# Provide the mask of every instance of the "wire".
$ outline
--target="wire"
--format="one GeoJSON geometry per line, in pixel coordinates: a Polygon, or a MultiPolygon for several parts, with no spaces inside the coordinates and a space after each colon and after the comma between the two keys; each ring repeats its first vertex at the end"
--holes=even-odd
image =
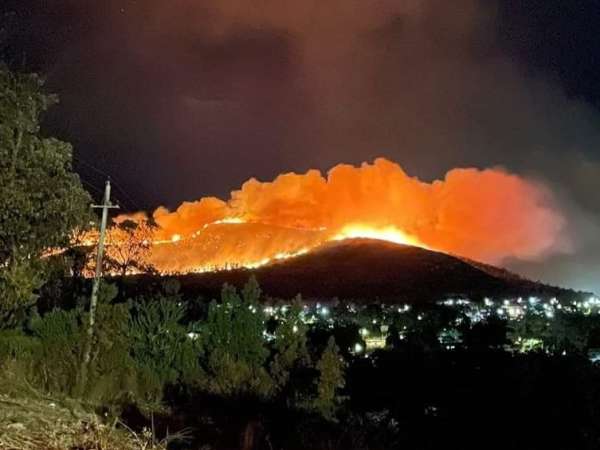
{"type": "Polygon", "coordinates": [[[143,210],[142,209],[139,204],[121,185],[116,179],[115,177],[102,170],[88,162],[79,156],[73,155],[73,158],[80,163],[92,170],[96,173],[111,180],[111,184],[113,184],[120,192],[122,196],[124,196],[127,201],[121,203],[127,204],[128,207],[132,207],[131,209],[143,210]]]}

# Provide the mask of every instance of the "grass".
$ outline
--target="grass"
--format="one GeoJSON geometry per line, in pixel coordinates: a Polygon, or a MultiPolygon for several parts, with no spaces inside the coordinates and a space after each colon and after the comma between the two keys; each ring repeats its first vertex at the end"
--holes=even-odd
{"type": "Polygon", "coordinates": [[[71,399],[55,400],[39,392],[20,377],[14,367],[2,367],[0,381],[0,450],[165,450],[169,441],[184,438],[182,434],[169,437],[161,441],[156,440],[151,430],[146,429],[141,432],[135,432],[116,419],[109,423],[98,415],[88,411],[79,403],[71,399]]]}

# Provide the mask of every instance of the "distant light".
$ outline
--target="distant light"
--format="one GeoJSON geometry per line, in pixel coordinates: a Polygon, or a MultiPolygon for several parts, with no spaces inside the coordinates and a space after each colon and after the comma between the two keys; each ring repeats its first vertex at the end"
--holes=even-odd
{"type": "Polygon", "coordinates": [[[356,343],[354,346],[354,352],[357,353],[362,353],[364,349],[362,345],[360,343],[356,343]]]}
{"type": "Polygon", "coordinates": [[[325,316],[329,315],[329,309],[327,307],[323,306],[320,311],[321,315],[325,316]]]}

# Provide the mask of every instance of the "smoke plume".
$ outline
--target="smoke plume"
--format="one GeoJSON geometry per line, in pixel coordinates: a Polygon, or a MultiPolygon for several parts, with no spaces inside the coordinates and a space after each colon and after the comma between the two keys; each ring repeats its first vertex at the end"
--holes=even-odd
{"type": "Polygon", "coordinates": [[[192,270],[204,268],[257,264],[277,257],[307,250],[323,242],[337,238],[347,230],[354,227],[353,237],[368,236],[386,238],[384,230],[394,230],[410,239],[406,242],[487,262],[499,263],[508,258],[531,259],[566,250],[568,242],[563,232],[565,221],[560,211],[555,207],[551,193],[541,184],[498,169],[453,169],[443,179],[428,183],[407,175],[398,164],[381,158],[370,164],[364,163],[359,167],[343,164],[333,167],[325,177],[315,169],[302,174],[281,174],[270,183],[250,179],[226,201],[211,197],[184,203],[173,213],[162,207],[155,211],[153,217],[158,226],[157,240],[174,242],[177,247],[171,245],[157,249],[155,259],[161,268],[171,270],[192,270]]]}
{"type": "MultiPolygon", "coordinates": [[[[362,220],[371,212],[377,225],[395,221],[427,245],[492,261],[502,261],[530,277],[592,290],[600,289],[597,273],[600,250],[600,197],[594,194],[598,189],[600,135],[598,110],[566,90],[554,72],[564,60],[595,58],[593,35],[566,32],[545,20],[565,8],[573,14],[585,14],[572,2],[548,0],[548,7],[534,10],[529,2],[506,0],[256,0],[107,0],[100,2],[69,0],[61,2],[35,2],[39,23],[34,21],[28,34],[18,30],[28,48],[36,48],[50,86],[62,97],[52,122],[59,135],[75,144],[76,154],[112,175],[142,208],[164,203],[172,208],[182,200],[207,195],[200,208],[195,202],[181,207],[176,215],[163,209],[155,214],[166,230],[177,229],[183,237],[197,231],[197,225],[237,216],[274,225],[253,225],[258,236],[292,237],[290,223],[304,230],[301,241],[322,234],[321,226],[334,229],[347,220],[362,220]],[[337,168],[326,178],[307,169],[326,170],[341,161],[356,165],[379,156],[395,161],[422,181],[402,181],[421,201],[373,195],[369,204],[353,184],[348,197],[336,198],[331,187],[338,184],[338,174],[381,172],[391,177],[394,170],[337,168]],[[229,190],[252,175],[267,181],[288,170],[306,175],[285,175],[271,184],[251,182],[227,201],[229,190]],[[361,204],[355,210],[343,213],[328,207],[335,201],[361,204]],[[453,170],[449,167],[506,167],[506,170],[453,170]],[[390,218],[377,215],[391,205],[397,208],[390,218]],[[484,242],[492,229],[498,232],[493,241],[484,242]],[[306,197],[292,195],[294,184],[306,197]],[[561,242],[564,234],[572,235],[572,242],[561,242]],[[573,254],[556,251],[571,246],[573,254]],[[497,205],[481,205],[490,197],[497,205]]],[[[203,230],[217,243],[220,229],[247,229],[236,223],[220,223],[203,230]]],[[[248,236],[231,247],[231,255],[247,252],[248,236]]],[[[594,67],[584,59],[576,67],[594,67]]],[[[254,241],[268,248],[268,239],[254,241]]]]}

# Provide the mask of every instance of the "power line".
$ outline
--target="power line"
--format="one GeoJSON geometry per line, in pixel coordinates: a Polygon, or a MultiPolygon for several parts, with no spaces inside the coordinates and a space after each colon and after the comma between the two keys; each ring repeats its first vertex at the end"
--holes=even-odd
{"type": "Polygon", "coordinates": [[[113,179],[113,183],[118,190],[127,198],[134,208],[135,209],[141,210],[144,209],[140,207],[140,206],[123,187],[121,187],[120,183],[118,183],[114,180],[113,179]]]}
{"type": "MultiPolygon", "coordinates": [[[[80,176],[80,181],[88,188],[92,190],[96,193],[100,195],[100,199],[101,197],[102,199],[103,191],[94,184],[81,177],[80,176]]],[[[129,204],[129,202],[122,202],[119,198],[119,196],[115,196],[113,193],[113,197],[116,197],[117,203],[122,204],[127,204],[128,207],[132,207],[132,209],[138,209],[134,206],[136,205],[129,204]]]]}
{"type": "Polygon", "coordinates": [[[121,203],[126,203],[133,209],[141,210],[143,209],[137,201],[131,196],[127,190],[123,188],[119,182],[111,175],[90,163],[85,160],[79,156],[73,155],[73,158],[80,163],[92,170],[103,178],[107,177],[111,179],[112,183],[128,201],[121,203]]]}

